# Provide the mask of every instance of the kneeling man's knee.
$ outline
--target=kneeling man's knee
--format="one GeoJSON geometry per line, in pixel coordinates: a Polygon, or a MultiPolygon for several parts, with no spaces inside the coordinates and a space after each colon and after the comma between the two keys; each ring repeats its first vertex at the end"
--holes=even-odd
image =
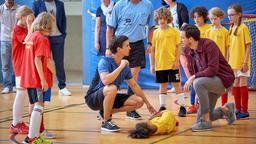
{"type": "Polygon", "coordinates": [[[105,86],[103,90],[104,96],[112,95],[116,95],[118,90],[117,91],[117,86],[115,85],[107,85],[109,86],[105,86]]]}
{"type": "Polygon", "coordinates": [[[200,88],[202,85],[202,83],[200,79],[195,79],[193,82],[193,87],[196,91],[196,89],[200,89],[200,88]]]}

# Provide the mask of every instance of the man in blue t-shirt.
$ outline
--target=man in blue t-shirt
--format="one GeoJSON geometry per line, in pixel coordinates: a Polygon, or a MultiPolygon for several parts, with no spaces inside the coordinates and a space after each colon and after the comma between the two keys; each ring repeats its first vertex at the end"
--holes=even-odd
{"type": "Polygon", "coordinates": [[[87,104],[91,109],[96,110],[100,110],[103,121],[101,128],[104,131],[115,132],[121,129],[111,121],[111,114],[113,113],[131,111],[140,108],[145,103],[148,109],[151,114],[155,113],[156,111],[147,99],[145,95],[137,83],[133,78],[129,66],[128,60],[123,59],[124,56],[128,56],[131,49],[129,45],[128,37],[124,36],[118,36],[111,41],[110,45],[110,49],[113,55],[109,57],[102,58],[98,64],[98,68],[95,76],[90,86],[85,98],[87,104]],[[126,94],[122,94],[118,93],[119,87],[124,80],[129,85],[136,95],[130,96],[126,94]]]}
{"type": "MultiPolygon", "coordinates": [[[[146,63],[144,42],[143,40],[147,38],[148,42],[146,53],[150,53],[152,36],[153,32],[154,22],[153,10],[154,11],[152,3],[148,0],[119,0],[115,5],[112,11],[108,25],[107,29],[106,40],[106,56],[111,55],[108,45],[114,33],[115,36],[124,35],[128,37],[129,39],[131,50],[129,54],[126,58],[129,62],[129,66],[131,69],[132,74],[134,79],[137,81],[140,70],[145,67],[146,63]]],[[[127,112],[126,117],[132,119],[139,119],[142,117],[135,111],[127,112]]],[[[128,88],[127,95],[133,95],[133,92],[131,88],[128,88]]]]}

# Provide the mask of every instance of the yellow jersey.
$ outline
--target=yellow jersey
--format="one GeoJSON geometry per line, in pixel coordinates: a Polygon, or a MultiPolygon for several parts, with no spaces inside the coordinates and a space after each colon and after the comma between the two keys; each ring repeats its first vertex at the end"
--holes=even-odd
{"type": "MultiPolygon", "coordinates": [[[[249,30],[247,26],[243,23],[237,28],[237,33],[236,37],[234,34],[235,30],[235,28],[230,29],[231,33],[230,38],[230,44],[229,63],[232,68],[232,69],[237,70],[241,70],[242,68],[242,64],[243,64],[246,52],[246,45],[251,43],[251,40],[249,30]]],[[[248,68],[250,68],[250,56],[249,54],[248,63],[248,68]]]]}
{"type": "Polygon", "coordinates": [[[180,45],[180,33],[177,29],[172,27],[168,27],[167,29],[163,30],[162,30],[159,28],[154,31],[152,41],[152,46],[154,47],[155,51],[155,56],[154,54],[155,60],[155,67],[156,71],[162,70],[166,70],[171,69],[177,57],[176,56],[176,50],[178,50],[177,47],[178,46],[180,45]]]}
{"type": "Polygon", "coordinates": [[[149,121],[157,127],[157,129],[155,133],[154,134],[154,135],[159,134],[168,134],[173,131],[175,130],[176,126],[176,120],[175,115],[171,112],[167,110],[163,111],[161,116],[160,117],[156,117],[149,121]]]}
{"type": "Polygon", "coordinates": [[[212,27],[206,31],[206,34],[207,38],[208,38],[214,41],[218,46],[223,56],[226,57],[226,50],[228,46],[229,48],[230,42],[229,32],[225,27],[221,26],[221,28],[217,29],[213,29],[213,27],[212,27]]]}
{"type": "Polygon", "coordinates": [[[210,27],[211,29],[211,24],[205,24],[202,26],[197,28],[200,30],[200,38],[207,38],[206,33],[206,32],[210,27]]]}

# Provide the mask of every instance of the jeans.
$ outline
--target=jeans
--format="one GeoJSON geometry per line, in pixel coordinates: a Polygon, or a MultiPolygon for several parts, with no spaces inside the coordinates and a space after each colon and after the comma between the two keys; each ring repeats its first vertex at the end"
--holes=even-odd
{"type": "Polygon", "coordinates": [[[59,89],[62,89],[66,87],[66,77],[64,67],[64,45],[65,39],[62,35],[60,36],[50,36],[49,39],[50,40],[51,48],[53,59],[55,63],[56,70],[56,74],[58,82],[58,85],[59,89]]]}
{"type": "Polygon", "coordinates": [[[3,85],[4,87],[8,87],[11,91],[14,85],[15,87],[15,78],[13,70],[12,61],[12,48],[11,41],[1,41],[1,57],[2,71],[3,81],[3,85]]]}

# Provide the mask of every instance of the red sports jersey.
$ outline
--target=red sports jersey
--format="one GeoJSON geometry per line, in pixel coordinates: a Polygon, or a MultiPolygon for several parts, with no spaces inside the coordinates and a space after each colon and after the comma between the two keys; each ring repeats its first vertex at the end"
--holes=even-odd
{"type": "Polygon", "coordinates": [[[41,83],[41,82],[35,63],[35,57],[42,57],[42,66],[44,75],[49,87],[52,87],[52,74],[48,68],[47,67],[47,59],[51,59],[50,44],[48,38],[44,36],[41,32],[37,31],[33,33],[32,33],[25,45],[24,57],[22,66],[21,75],[21,86],[25,88],[42,88],[41,83]]]}
{"type": "Polygon", "coordinates": [[[22,27],[18,25],[15,25],[14,29],[13,27],[12,38],[12,61],[14,72],[16,77],[19,76],[21,76],[22,63],[24,56],[25,44],[23,44],[23,42],[27,34],[27,28],[22,27]]]}

